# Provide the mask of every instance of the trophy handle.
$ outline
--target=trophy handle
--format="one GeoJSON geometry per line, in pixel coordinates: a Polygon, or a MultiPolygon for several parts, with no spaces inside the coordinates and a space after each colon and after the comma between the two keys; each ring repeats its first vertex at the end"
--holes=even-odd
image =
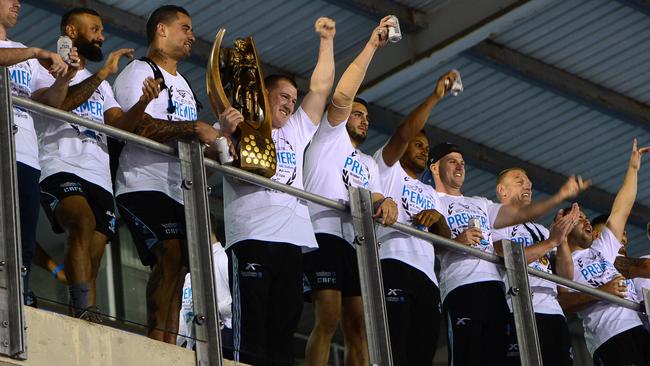
{"type": "Polygon", "coordinates": [[[226,109],[231,106],[222,84],[220,72],[220,56],[221,46],[226,30],[225,28],[220,28],[215,38],[206,69],[206,88],[210,104],[213,111],[217,117],[226,109]]]}
{"type": "Polygon", "coordinates": [[[250,42],[251,47],[254,54],[257,67],[258,76],[260,81],[258,85],[259,95],[262,96],[263,104],[262,108],[263,110],[263,115],[264,119],[263,122],[257,125],[250,122],[251,127],[264,133],[268,132],[269,136],[272,130],[272,118],[270,104],[266,89],[262,67],[253,38],[250,35],[247,40],[250,42]]]}

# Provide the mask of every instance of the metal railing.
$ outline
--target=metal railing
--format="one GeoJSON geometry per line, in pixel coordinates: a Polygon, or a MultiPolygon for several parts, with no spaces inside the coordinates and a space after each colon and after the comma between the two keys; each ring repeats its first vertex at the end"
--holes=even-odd
{"type": "MultiPolygon", "coordinates": [[[[177,157],[181,162],[189,255],[193,289],[192,293],[196,316],[195,325],[197,340],[196,356],[198,365],[222,365],[215,283],[209,239],[209,227],[205,167],[265,188],[279,191],[337,210],[351,213],[354,224],[366,326],[371,365],[392,365],[383,288],[369,191],[355,188],[350,189],[351,204],[344,204],[229,166],[225,166],[203,157],[201,145],[197,142],[179,142],[177,149],[110,126],[96,123],[67,112],[52,108],[22,97],[10,96],[6,70],[1,69],[0,98],[0,111],[4,118],[0,139],[0,168],[3,174],[1,179],[0,238],[4,244],[0,253],[0,344],[0,354],[25,359],[25,339],[20,276],[20,241],[17,216],[15,158],[11,128],[13,117],[11,110],[12,104],[42,115],[83,126],[123,141],[140,145],[151,150],[177,157]]],[[[423,231],[397,222],[392,227],[402,232],[428,241],[443,248],[467,254],[505,267],[508,274],[520,349],[522,365],[542,365],[526,273],[593,296],[639,312],[645,311],[639,304],[527,266],[521,245],[504,244],[504,258],[469,247],[443,237],[423,231]]]]}

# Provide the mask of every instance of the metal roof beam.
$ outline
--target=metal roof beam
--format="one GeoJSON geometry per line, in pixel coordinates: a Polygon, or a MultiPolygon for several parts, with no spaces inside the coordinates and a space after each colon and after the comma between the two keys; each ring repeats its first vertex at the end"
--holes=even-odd
{"type": "Polygon", "coordinates": [[[385,84],[394,81],[415,79],[428,69],[445,62],[467,49],[490,37],[492,34],[501,32],[538,13],[556,0],[537,0],[533,1],[499,0],[484,1],[466,0],[455,0],[444,3],[426,17],[427,27],[417,33],[406,35],[401,42],[389,45],[380,51],[375,57],[372,65],[368,71],[362,91],[364,97],[370,100],[375,99],[385,84]]]}
{"type": "Polygon", "coordinates": [[[621,3],[625,5],[633,8],[649,16],[650,16],[650,0],[617,0],[621,3]]]}
{"type": "Polygon", "coordinates": [[[643,127],[650,128],[650,106],[607,88],[601,86],[524,54],[492,41],[484,41],[468,50],[467,53],[483,62],[495,65],[504,71],[544,87],[553,89],[557,92],[619,119],[622,119],[641,124],[643,127]]]}
{"type": "MultiPolygon", "coordinates": [[[[518,167],[525,169],[535,188],[550,194],[555,194],[566,181],[568,177],[537,165],[473,141],[440,128],[427,124],[425,130],[433,147],[433,143],[450,142],[456,144],[462,149],[464,157],[468,163],[496,174],[507,168],[518,167]]],[[[599,212],[605,213],[610,211],[615,198],[614,194],[594,186],[582,193],[576,200],[579,204],[599,212]]],[[[390,135],[404,121],[405,116],[370,103],[369,108],[369,114],[374,116],[371,127],[390,135]]],[[[630,215],[629,222],[643,229],[650,220],[650,207],[636,203],[630,215]]]]}
{"type": "Polygon", "coordinates": [[[399,20],[401,30],[405,33],[412,33],[417,31],[426,27],[426,15],[425,13],[392,1],[382,0],[324,0],[334,5],[350,10],[367,18],[377,21],[386,15],[391,14],[396,16],[399,20]]]}
{"type": "MultiPolygon", "coordinates": [[[[86,7],[94,9],[100,14],[105,25],[111,33],[124,36],[128,39],[141,44],[146,45],[146,25],[147,19],[130,13],[114,6],[108,5],[96,0],[23,0],[23,2],[42,9],[62,14],[68,9],[76,7],[86,7]]],[[[197,39],[192,46],[192,55],[188,61],[205,68],[212,48],[212,42],[202,39],[197,39]]],[[[265,75],[276,74],[283,74],[293,76],[301,91],[308,90],[309,84],[309,80],[282,69],[269,64],[264,63],[263,67],[265,75]]]]}

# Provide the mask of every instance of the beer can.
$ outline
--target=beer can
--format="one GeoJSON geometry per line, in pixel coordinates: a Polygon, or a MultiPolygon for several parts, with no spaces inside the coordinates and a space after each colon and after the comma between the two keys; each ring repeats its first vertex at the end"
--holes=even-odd
{"type": "MultiPolygon", "coordinates": [[[[461,73],[457,70],[450,70],[456,74],[456,78],[452,85],[450,89],[451,94],[454,96],[458,96],[464,90],[460,74],[461,73]]],[[[445,79],[445,85],[449,87],[449,81],[445,79]]]]}
{"type": "Polygon", "coordinates": [[[57,52],[62,58],[66,63],[71,63],[71,61],[69,55],[70,51],[73,46],[73,42],[72,41],[69,37],[64,35],[65,36],[60,36],[57,41],[57,52]]]}
{"type": "Polygon", "coordinates": [[[388,40],[393,43],[397,43],[398,42],[402,39],[402,35],[398,19],[395,15],[390,15],[391,19],[393,19],[396,23],[395,27],[388,27],[388,40]]]}
{"type": "Polygon", "coordinates": [[[228,142],[225,137],[218,137],[215,142],[219,160],[221,164],[226,165],[231,164],[234,159],[230,152],[228,142]]]}
{"type": "Polygon", "coordinates": [[[473,217],[469,219],[468,224],[468,228],[476,228],[480,229],[480,219],[477,217],[473,217]]]}

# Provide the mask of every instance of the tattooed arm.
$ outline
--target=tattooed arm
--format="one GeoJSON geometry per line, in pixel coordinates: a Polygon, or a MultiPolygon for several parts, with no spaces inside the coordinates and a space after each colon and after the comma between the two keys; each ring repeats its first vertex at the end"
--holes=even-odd
{"type": "Polygon", "coordinates": [[[143,117],[132,132],[136,134],[160,142],[165,142],[182,139],[191,139],[195,137],[205,144],[212,145],[221,134],[209,124],[201,121],[169,121],[160,119],[156,119],[145,113],[143,117]]]}

